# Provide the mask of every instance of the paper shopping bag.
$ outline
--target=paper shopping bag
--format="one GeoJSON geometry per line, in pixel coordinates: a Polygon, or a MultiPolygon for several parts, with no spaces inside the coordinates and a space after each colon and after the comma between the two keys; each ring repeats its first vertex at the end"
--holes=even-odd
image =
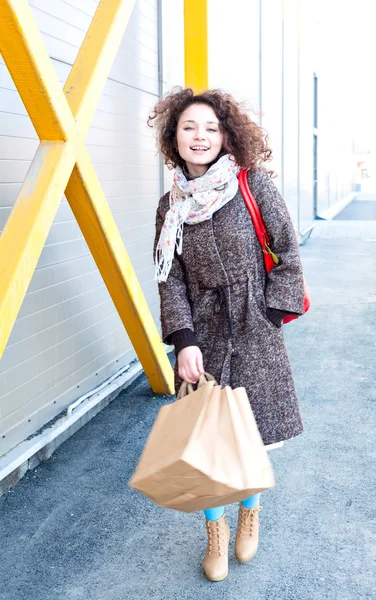
{"type": "Polygon", "coordinates": [[[154,424],[135,473],[128,484],[138,490],[163,507],[188,512],[206,509],[241,500],[274,486],[274,478],[271,464],[257,427],[245,389],[241,387],[233,390],[229,387],[222,388],[213,381],[207,381],[201,378],[198,389],[194,391],[186,385],[184,389],[186,394],[179,392],[183,398],[161,408],[154,424]]]}

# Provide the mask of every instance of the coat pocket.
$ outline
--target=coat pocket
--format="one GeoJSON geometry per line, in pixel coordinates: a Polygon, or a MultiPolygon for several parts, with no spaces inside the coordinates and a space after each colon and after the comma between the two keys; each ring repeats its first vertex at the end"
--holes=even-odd
{"type": "Polygon", "coordinates": [[[268,327],[273,329],[279,331],[281,328],[276,325],[269,319],[267,315],[267,311],[266,302],[264,294],[257,294],[254,298],[255,302],[255,306],[259,316],[261,317],[263,322],[267,324],[268,327]]]}

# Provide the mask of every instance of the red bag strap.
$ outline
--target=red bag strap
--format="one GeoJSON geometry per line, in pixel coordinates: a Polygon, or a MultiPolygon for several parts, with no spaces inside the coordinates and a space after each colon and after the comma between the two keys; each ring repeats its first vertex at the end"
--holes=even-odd
{"type": "Polygon", "coordinates": [[[271,271],[274,265],[278,263],[278,259],[270,249],[270,239],[264,223],[257,203],[250,189],[248,181],[248,169],[241,169],[238,175],[239,187],[245,203],[247,207],[253,223],[255,231],[264,254],[264,260],[267,273],[271,271]]]}

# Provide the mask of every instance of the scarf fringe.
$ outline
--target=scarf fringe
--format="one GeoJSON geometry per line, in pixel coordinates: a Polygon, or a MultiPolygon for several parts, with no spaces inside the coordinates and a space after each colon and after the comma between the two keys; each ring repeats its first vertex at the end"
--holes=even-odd
{"type": "MultiPolygon", "coordinates": [[[[155,279],[158,283],[167,281],[168,275],[171,269],[172,263],[174,257],[174,253],[171,249],[166,247],[161,249],[157,249],[155,257],[156,269],[155,275],[155,279]]],[[[177,228],[176,241],[176,249],[178,254],[181,255],[182,253],[183,231],[184,223],[180,222],[177,228]]]]}
{"type": "Polygon", "coordinates": [[[166,282],[172,265],[171,253],[165,248],[162,249],[158,250],[157,249],[155,259],[156,267],[155,280],[159,283],[166,282]]]}
{"type": "Polygon", "coordinates": [[[177,227],[176,240],[176,248],[179,255],[183,254],[182,253],[183,234],[184,222],[179,222],[177,227]]]}

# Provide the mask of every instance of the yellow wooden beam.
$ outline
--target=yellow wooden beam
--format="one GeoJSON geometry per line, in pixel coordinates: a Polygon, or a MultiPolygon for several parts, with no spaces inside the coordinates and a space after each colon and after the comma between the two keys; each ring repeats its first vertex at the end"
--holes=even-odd
{"type": "Polygon", "coordinates": [[[0,279],[0,356],[2,354],[33,274],[53,221],[61,199],[62,193],[67,183],[75,161],[76,152],[70,143],[58,142],[41,142],[21,189],[16,203],[0,238],[0,258],[1,262],[0,279]]]}
{"type": "Polygon", "coordinates": [[[208,32],[207,9],[207,0],[184,0],[184,24],[185,46],[185,86],[193,88],[197,94],[208,89],[208,32]]]}
{"type": "Polygon", "coordinates": [[[82,146],[66,190],[66,196],[91,252],[110,294],[154,391],[158,393],[173,393],[173,373],[157,329],[129,258],[113,216],[107,202],[86,149],[82,146]]]}
{"type": "Polygon", "coordinates": [[[0,0],[0,51],[21,97],[39,138],[45,141],[54,140],[73,140],[75,133],[76,127],[67,102],[62,92],[60,83],[47,52],[28,3],[23,0],[0,0]]]}
{"type": "Polygon", "coordinates": [[[85,135],[89,126],[121,41],[126,26],[128,22],[135,4],[135,0],[102,0],[99,5],[88,30],[75,62],[70,72],[64,88],[72,112],[79,125],[81,136],[85,135]]]}
{"type": "Polygon", "coordinates": [[[140,288],[83,142],[83,138],[109,71],[135,0],[101,0],[93,25],[89,30],[65,89],[66,97],[58,82],[43,42],[26,2],[19,0],[0,0],[0,28],[1,50],[9,70],[39,135],[43,139],[70,140],[65,144],[56,142],[47,148],[42,142],[27,179],[1,239],[0,256],[11,258],[0,282],[0,352],[4,348],[22,302],[66,184],[70,174],[67,196],[79,223],[154,391],[173,393],[173,373],[149,310],[140,288]],[[79,119],[79,132],[74,116],[79,119]],[[72,173],[74,161],[78,163],[72,173]]]}

